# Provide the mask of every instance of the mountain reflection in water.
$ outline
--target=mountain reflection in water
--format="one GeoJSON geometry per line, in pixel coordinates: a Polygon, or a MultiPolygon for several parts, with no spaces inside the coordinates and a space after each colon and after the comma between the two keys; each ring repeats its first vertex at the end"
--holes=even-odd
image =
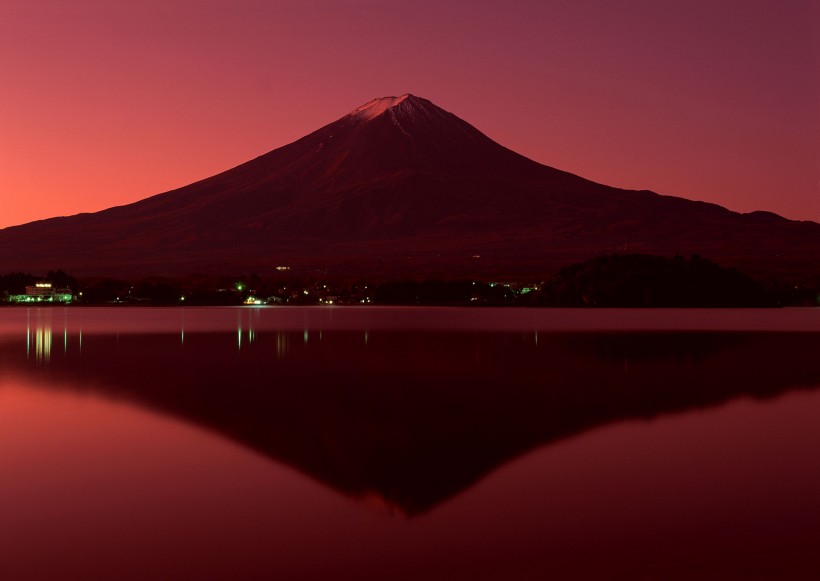
{"type": "Polygon", "coordinates": [[[528,451],[613,422],[712,406],[740,396],[771,397],[787,390],[820,386],[820,333],[659,332],[627,333],[488,332],[398,330],[254,330],[247,327],[225,332],[120,333],[85,333],[76,329],[52,329],[50,322],[37,321],[27,329],[24,350],[19,337],[1,339],[0,358],[4,369],[53,389],[80,391],[131,402],[207,428],[299,470],[345,494],[359,498],[380,497],[392,509],[410,516],[423,513],[465,490],[496,468],[528,451]]]}

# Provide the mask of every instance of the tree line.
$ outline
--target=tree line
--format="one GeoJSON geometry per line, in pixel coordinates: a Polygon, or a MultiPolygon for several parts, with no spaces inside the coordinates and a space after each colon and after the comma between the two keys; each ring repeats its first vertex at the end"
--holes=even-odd
{"type": "Polygon", "coordinates": [[[237,305],[254,301],[266,304],[329,304],[519,306],[558,307],[764,307],[794,305],[820,306],[820,289],[769,281],[764,284],[732,268],[723,267],[697,255],[668,257],[637,254],[613,254],[574,264],[541,281],[528,283],[478,280],[398,280],[370,283],[357,280],[333,279],[315,280],[262,277],[255,273],[234,277],[187,277],[179,279],[152,277],[131,281],[109,278],[78,280],[61,270],[49,271],[44,278],[18,272],[0,276],[0,294],[24,294],[25,287],[45,279],[58,288],[71,288],[82,304],[237,305]]]}

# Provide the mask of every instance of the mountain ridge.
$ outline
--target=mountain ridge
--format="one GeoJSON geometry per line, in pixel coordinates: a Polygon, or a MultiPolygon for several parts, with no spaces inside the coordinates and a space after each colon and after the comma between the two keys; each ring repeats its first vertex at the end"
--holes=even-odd
{"type": "Polygon", "coordinates": [[[96,212],[43,220],[0,230],[0,271],[64,268],[78,274],[113,275],[263,270],[279,263],[351,275],[470,276],[542,276],[573,261],[620,250],[666,254],[701,254],[728,266],[742,266],[762,273],[820,276],[820,224],[787,220],[769,212],[737,213],[715,204],[610,187],[539,163],[496,143],[473,126],[427,100],[408,94],[372,100],[300,139],[203,180],[131,203],[96,212]]]}

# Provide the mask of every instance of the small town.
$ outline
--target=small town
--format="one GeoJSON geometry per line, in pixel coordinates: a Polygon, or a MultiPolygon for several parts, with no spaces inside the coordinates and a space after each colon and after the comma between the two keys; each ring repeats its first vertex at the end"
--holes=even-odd
{"type": "Polygon", "coordinates": [[[294,282],[278,284],[255,277],[246,277],[229,284],[207,286],[201,283],[195,285],[187,281],[149,280],[133,284],[121,281],[105,280],[81,284],[69,277],[58,275],[60,282],[44,279],[25,285],[23,291],[0,287],[0,299],[6,305],[122,305],[233,306],[292,305],[296,306],[327,305],[423,304],[462,305],[492,305],[496,306],[522,304],[528,294],[541,290],[541,283],[524,284],[509,282],[461,281],[402,281],[376,284],[341,282],[294,282]]]}
{"type": "Polygon", "coordinates": [[[796,285],[773,279],[764,281],[753,279],[735,269],[722,267],[695,254],[689,258],[618,254],[600,257],[566,267],[554,275],[538,281],[447,280],[443,279],[367,281],[345,278],[300,278],[278,268],[265,277],[254,274],[231,277],[144,278],[131,281],[110,278],[78,279],[60,270],[50,271],[43,277],[19,273],[0,275],[0,305],[35,305],[211,306],[295,306],[368,305],[578,307],[763,307],[820,305],[820,289],[813,285],[796,285]]]}

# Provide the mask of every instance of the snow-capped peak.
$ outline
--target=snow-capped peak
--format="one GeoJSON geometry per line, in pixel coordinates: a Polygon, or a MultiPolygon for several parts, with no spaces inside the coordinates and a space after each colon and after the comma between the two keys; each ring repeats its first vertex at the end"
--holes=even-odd
{"type": "Polygon", "coordinates": [[[354,116],[358,119],[365,120],[372,119],[382,114],[386,111],[398,105],[413,95],[405,94],[398,97],[393,96],[378,98],[371,101],[353,110],[349,115],[354,116]]]}

